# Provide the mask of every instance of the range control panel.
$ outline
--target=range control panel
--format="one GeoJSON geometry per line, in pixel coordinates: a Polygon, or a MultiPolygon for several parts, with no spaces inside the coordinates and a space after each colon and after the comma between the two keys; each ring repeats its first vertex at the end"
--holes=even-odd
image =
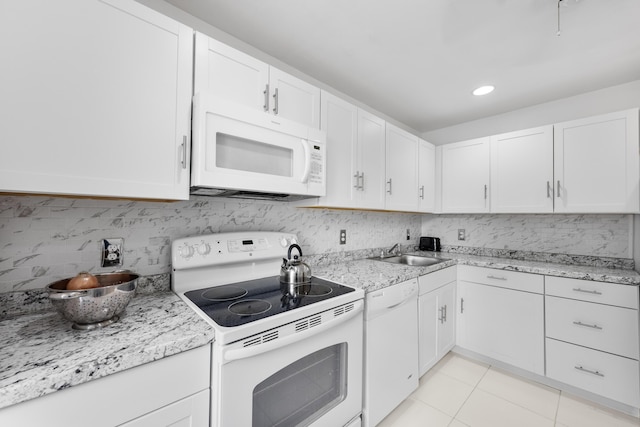
{"type": "Polygon", "coordinates": [[[281,258],[286,257],[289,246],[298,243],[296,235],[277,232],[233,232],[189,237],[174,240],[172,244],[172,265],[174,270],[195,268],[205,266],[210,266],[255,261],[264,259],[281,258]]]}

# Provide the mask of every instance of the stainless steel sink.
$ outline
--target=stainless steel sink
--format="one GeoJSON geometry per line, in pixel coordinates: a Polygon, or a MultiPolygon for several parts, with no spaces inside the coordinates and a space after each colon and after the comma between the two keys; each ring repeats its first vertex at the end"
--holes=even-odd
{"type": "Polygon", "coordinates": [[[393,256],[373,257],[368,259],[381,261],[391,263],[408,265],[413,266],[428,266],[437,264],[443,262],[447,261],[447,259],[431,257],[415,255],[405,254],[393,256]]]}

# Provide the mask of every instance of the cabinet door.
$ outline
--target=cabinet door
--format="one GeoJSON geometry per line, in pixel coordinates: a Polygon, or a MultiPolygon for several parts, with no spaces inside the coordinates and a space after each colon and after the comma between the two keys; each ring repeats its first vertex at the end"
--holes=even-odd
{"type": "Polygon", "coordinates": [[[386,190],[385,207],[390,210],[407,211],[417,211],[418,203],[417,165],[418,145],[418,138],[387,122],[386,127],[386,190]]]}
{"type": "Polygon", "coordinates": [[[625,111],[558,124],[554,126],[554,167],[556,196],[555,212],[590,213],[621,212],[636,213],[640,210],[638,184],[640,176],[640,170],[638,124],[638,109],[625,111]]]}
{"type": "Polygon", "coordinates": [[[358,109],[358,144],[357,151],[358,165],[357,169],[361,174],[361,190],[359,193],[358,205],[362,208],[379,209],[384,209],[385,195],[385,124],[384,120],[365,111],[358,109]]]}
{"type": "Polygon", "coordinates": [[[159,409],[129,422],[123,424],[119,427],[159,427],[163,426],[170,427],[205,427],[209,426],[209,413],[210,401],[209,390],[205,390],[159,409]]]}
{"type": "Polygon", "coordinates": [[[472,213],[489,212],[490,155],[490,138],[486,137],[442,146],[442,213],[472,213]]]}
{"type": "Polygon", "coordinates": [[[544,303],[541,295],[467,282],[458,281],[457,344],[464,348],[537,374],[544,375],[544,303]]]}
{"type": "Polygon", "coordinates": [[[319,202],[321,206],[342,207],[356,207],[354,200],[360,188],[359,171],[356,170],[356,156],[358,108],[333,95],[323,91],[321,95],[321,130],[327,133],[327,171],[326,175],[327,181],[326,196],[321,198],[319,202]]]}
{"type": "Polygon", "coordinates": [[[455,334],[456,304],[456,282],[452,282],[440,289],[438,293],[438,305],[440,318],[438,331],[437,348],[438,360],[444,356],[455,344],[456,338],[455,334]]]}
{"type": "Polygon", "coordinates": [[[269,80],[269,65],[229,46],[200,33],[195,33],[194,94],[206,90],[217,98],[221,98],[259,110],[266,111],[270,110],[271,104],[271,99],[268,86],[269,80]]]}
{"type": "Polygon", "coordinates": [[[438,341],[439,317],[438,294],[436,290],[419,296],[419,370],[420,376],[424,375],[428,370],[437,363],[438,357],[438,341]]]}
{"type": "Polygon", "coordinates": [[[289,119],[316,129],[320,128],[320,89],[295,77],[273,67],[270,67],[269,74],[269,84],[271,93],[270,108],[270,112],[275,115],[289,119]]]}
{"type": "Polygon", "coordinates": [[[419,140],[418,165],[418,181],[419,201],[418,212],[435,212],[435,161],[436,151],[435,146],[423,140],[419,140]]]}
{"type": "Polygon", "coordinates": [[[516,213],[520,212],[531,213],[553,212],[553,126],[547,126],[538,128],[504,134],[491,137],[491,211],[501,213],[516,213]]]}
{"type": "Polygon", "coordinates": [[[3,144],[0,160],[0,191],[162,199],[188,199],[189,179],[189,145],[193,45],[191,29],[140,4],[129,0],[64,0],[58,1],[35,0],[26,2],[2,2],[0,9],[0,26],[4,35],[0,40],[3,62],[12,65],[0,67],[1,94],[0,108],[3,124],[0,134],[3,144]]]}

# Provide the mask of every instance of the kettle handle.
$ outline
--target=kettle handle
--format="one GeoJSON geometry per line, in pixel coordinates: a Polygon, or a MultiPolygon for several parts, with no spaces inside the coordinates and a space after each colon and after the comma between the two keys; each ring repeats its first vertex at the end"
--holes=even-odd
{"type": "Polygon", "coordinates": [[[288,259],[291,259],[291,255],[292,249],[296,248],[298,251],[300,255],[301,258],[302,256],[302,252],[300,246],[296,244],[293,244],[289,246],[288,253],[288,259]]]}

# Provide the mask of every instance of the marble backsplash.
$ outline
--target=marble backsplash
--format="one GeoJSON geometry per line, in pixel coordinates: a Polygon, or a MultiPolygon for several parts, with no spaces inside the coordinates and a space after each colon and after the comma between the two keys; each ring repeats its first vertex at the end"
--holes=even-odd
{"type": "Polygon", "coordinates": [[[298,235],[303,252],[316,265],[368,256],[399,242],[408,251],[417,245],[419,235],[441,237],[443,250],[452,252],[587,265],[593,264],[618,268],[632,268],[633,215],[434,215],[298,208],[285,203],[198,197],[182,202],[163,202],[100,200],[37,196],[6,196],[0,196],[0,293],[42,288],[53,281],[74,275],[83,269],[96,273],[114,270],[100,268],[100,240],[104,238],[124,238],[124,268],[130,269],[145,277],[170,273],[170,246],[173,239],[193,235],[232,231],[263,230],[292,232],[298,235]],[[338,245],[340,229],[347,229],[347,245],[338,245]],[[456,239],[459,228],[465,229],[466,238],[463,242],[456,239]],[[406,241],[407,228],[412,239],[406,241]]]}
{"type": "Polygon", "coordinates": [[[617,258],[633,260],[633,215],[616,214],[581,215],[559,214],[492,214],[478,215],[448,214],[446,215],[428,215],[423,218],[422,227],[422,235],[440,237],[443,249],[454,252],[504,256],[507,252],[555,254],[604,258],[617,258]],[[465,229],[465,240],[458,240],[458,229],[465,229]]]}
{"type": "Polygon", "coordinates": [[[422,215],[414,214],[297,208],[285,203],[200,197],[181,202],[162,202],[103,200],[37,196],[0,196],[0,293],[42,288],[53,281],[72,276],[83,270],[97,273],[114,270],[100,268],[100,240],[106,238],[124,238],[124,267],[144,276],[170,273],[170,244],[176,238],[211,233],[254,230],[285,231],[297,234],[304,254],[320,259],[326,254],[352,254],[364,249],[392,246],[396,243],[416,245],[420,235],[422,215]],[[339,245],[340,229],[347,229],[347,244],[339,245]],[[407,228],[412,238],[406,241],[407,228]]]}

